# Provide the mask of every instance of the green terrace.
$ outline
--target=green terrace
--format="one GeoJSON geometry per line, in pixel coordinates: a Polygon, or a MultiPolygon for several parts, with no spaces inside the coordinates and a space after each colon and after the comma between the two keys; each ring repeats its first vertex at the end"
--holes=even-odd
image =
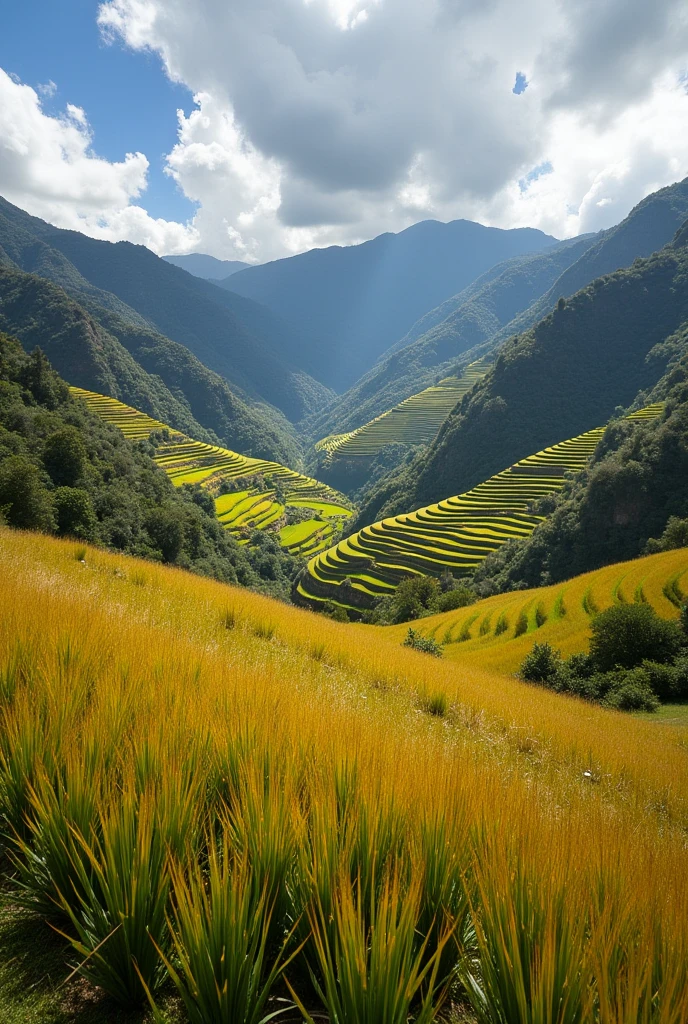
{"type": "Polygon", "coordinates": [[[191,439],[140,411],[109,397],[71,386],[70,393],[86,402],[91,410],[120,429],[129,438],[135,441],[149,438],[155,433],[157,445],[154,460],[167,474],[174,485],[199,484],[213,494],[218,520],[241,543],[246,543],[252,530],[274,529],[279,531],[281,546],[292,554],[309,557],[336,542],[341,533],[343,522],[353,514],[346,500],[339,492],[314,479],[274,462],[248,457],[224,448],[191,439]],[[285,521],[294,514],[303,521],[290,524],[285,521]]]}
{"type": "Polygon", "coordinates": [[[478,361],[469,365],[461,376],[450,376],[414,395],[352,432],[326,437],[316,444],[316,450],[325,452],[325,465],[331,465],[336,459],[373,458],[388,444],[399,443],[413,445],[431,442],[443,422],[458,402],[488,370],[490,365],[485,361],[478,361]]]}
{"type": "MultiPolygon", "coordinates": [[[[297,591],[301,602],[312,607],[329,600],[356,612],[372,607],[376,599],[392,592],[403,578],[416,574],[438,576],[448,570],[458,577],[470,575],[482,559],[510,539],[528,536],[543,518],[532,511],[534,503],[546,495],[561,490],[567,474],[580,472],[594,453],[605,429],[601,427],[555,445],[522,460],[465,493],[415,511],[376,522],[311,558],[297,591]]],[[[653,418],[661,413],[663,404],[656,403],[628,416],[635,421],[653,418]]]]}

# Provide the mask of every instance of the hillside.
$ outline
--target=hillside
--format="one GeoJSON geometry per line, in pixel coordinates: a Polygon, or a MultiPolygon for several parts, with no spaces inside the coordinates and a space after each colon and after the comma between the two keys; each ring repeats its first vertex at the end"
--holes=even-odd
{"type": "Polygon", "coordinates": [[[649,258],[636,260],[633,266],[598,279],[568,300],[562,299],[556,309],[530,330],[504,344],[492,369],[460,406],[449,416],[429,452],[399,473],[382,480],[363,505],[357,526],[438,500],[441,496],[468,488],[487,475],[566,434],[571,435],[607,421],[617,407],[628,407],[639,392],[652,388],[662,376],[668,357],[647,358],[653,347],[665,341],[688,317],[688,290],[685,286],[688,258],[686,237],[681,236],[649,258]]]}
{"type": "Polygon", "coordinates": [[[375,463],[384,459],[388,468],[399,463],[411,447],[430,444],[443,422],[457,403],[487,371],[489,364],[481,360],[468,365],[462,373],[444,379],[405,400],[368,423],[348,433],[330,436],[319,441],[314,447],[319,454],[318,473],[324,479],[348,493],[369,482],[375,463]]]}
{"type": "MultiPolygon", "coordinates": [[[[285,347],[285,358],[302,359],[303,368],[336,391],[343,391],[370,369],[381,354],[409,330],[417,319],[471,283],[493,265],[516,255],[541,251],[557,240],[532,229],[500,230],[461,220],[445,224],[428,220],[396,234],[385,234],[359,245],[316,250],[242,271],[225,281],[226,288],[265,305],[294,324],[302,325],[306,331],[299,354],[285,347]]],[[[397,401],[386,402],[387,409],[397,401]]]]}
{"type": "Polygon", "coordinates": [[[168,255],[163,257],[164,260],[186,271],[194,276],[213,281],[224,280],[233,274],[250,266],[250,264],[236,260],[221,260],[206,254],[193,253],[185,255],[168,255]]]}
{"type": "Polygon", "coordinates": [[[262,405],[250,405],[232,391],[224,379],[207,368],[186,348],[160,335],[145,324],[137,324],[86,299],[96,316],[50,281],[0,264],[0,329],[18,338],[28,351],[40,345],[63,377],[81,387],[111,394],[184,432],[206,440],[218,440],[254,455],[299,463],[299,447],[286,420],[274,410],[262,405]]]}
{"type": "MultiPolygon", "coordinates": [[[[531,455],[466,492],[410,513],[384,519],[347,537],[334,547],[311,559],[301,575],[294,595],[296,600],[315,608],[327,601],[344,606],[354,617],[373,607],[378,599],[391,594],[404,578],[414,575],[440,576],[448,571],[456,577],[470,576],[486,557],[510,541],[530,535],[543,519],[543,513],[536,511],[539,500],[565,487],[566,475],[584,470],[603,437],[605,428],[600,427],[531,455]]],[[[630,428],[662,414],[663,408],[660,404],[639,411],[630,417],[630,428]]]]}
{"type": "Polygon", "coordinates": [[[650,255],[669,242],[688,215],[688,179],[652,194],[638,204],[620,224],[602,233],[565,241],[540,253],[514,258],[489,270],[471,285],[419,319],[409,332],[380,357],[379,363],[349,390],[309,419],[308,428],[314,438],[350,430],[418,390],[420,386],[455,371],[457,358],[475,359],[530,328],[550,313],[561,296],[568,297],[599,276],[631,265],[636,258],[650,255]]]}
{"type": "MultiPolygon", "coordinates": [[[[615,1019],[643,1019],[650,1004],[660,1024],[685,1019],[688,1008],[686,848],[681,824],[686,818],[686,730],[604,710],[475,667],[443,663],[406,650],[379,631],[343,626],[255,595],[169,569],[87,548],[76,559],[74,543],[0,530],[0,672],[13,697],[0,705],[0,817],[15,867],[12,877],[3,859],[3,882],[13,894],[0,919],[0,940],[11,953],[0,966],[0,1014],[4,1020],[57,1022],[77,1013],[101,1024],[147,1003],[142,981],[173,1023],[185,1019],[173,978],[193,1006],[206,1007],[204,1019],[218,1019],[223,977],[245,965],[257,971],[255,947],[214,942],[216,921],[232,936],[279,941],[287,923],[308,907],[316,936],[341,941],[345,977],[365,1007],[381,992],[409,985],[409,966],[395,967],[389,947],[400,942],[423,962],[446,950],[445,971],[467,950],[473,966],[452,994],[469,1018],[470,999],[496,1009],[502,989],[484,982],[493,955],[515,962],[505,983],[523,992],[545,970],[548,1004],[565,1001],[585,1021],[590,1000],[607,999],[615,1019]],[[460,947],[435,928],[437,917],[463,937],[460,947]],[[428,713],[428,699],[441,694],[447,703],[443,715],[428,713]],[[171,977],[158,950],[181,965],[171,977]],[[514,935],[503,929],[504,914],[514,915],[514,935]],[[365,893],[360,922],[354,910],[359,892],[365,893]],[[386,869],[405,884],[385,885],[386,869]],[[211,843],[207,823],[218,824],[211,843]],[[553,946],[552,932],[567,938],[553,946]]],[[[339,988],[317,997],[308,982],[307,964],[319,949],[304,929],[289,941],[289,983],[311,1013],[331,1015],[339,988]]],[[[265,1013],[286,1006],[279,978],[268,978],[265,1013]]],[[[424,997],[442,1003],[437,977],[424,997]]]]}
{"type": "MultiPolygon", "coordinates": [[[[550,586],[493,596],[461,609],[421,619],[413,625],[422,635],[431,636],[444,645],[444,656],[468,665],[505,673],[515,673],[534,642],[551,644],[566,656],[588,650],[591,619],[605,609],[619,603],[649,603],[662,618],[675,619],[688,595],[688,546],[607,566],[550,586]]],[[[395,638],[401,643],[408,629],[408,623],[397,626],[373,627],[377,634],[395,638]]]]}
{"type": "Polygon", "coordinates": [[[256,459],[170,431],[168,426],[110,397],[72,387],[71,394],[84,402],[91,411],[120,430],[130,440],[149,440],[153,446],[153,459],[177,488],[187,485],[198,485],[214,504],[215,512],[222,527],[242,545],[251,541],[253,531],[278,530],[281,545],[292,555],[310,555],[335,542],[341,533],[342,525],[351,515],[350,507],[343,496],[320,482],[274,462],[256,459]]]}
{"type": "Polygon", "coordinates": [[[266,308],[191,275],[152,254],[147,248],[126,242],[112,243],[100,241],[73,231],[63,231],[29,215],[0,198],[0,260],[22,270],[44,276],[63,287],[76,300],[89,306],[92,315],[101,321],[101,307],[139,328],[147,327],[186,347],[207,367],[216,372],[251,399],[272,403],[294,422],[329,398],[329,390],[304,373],[298,360],[303,336],[266,308]]]}

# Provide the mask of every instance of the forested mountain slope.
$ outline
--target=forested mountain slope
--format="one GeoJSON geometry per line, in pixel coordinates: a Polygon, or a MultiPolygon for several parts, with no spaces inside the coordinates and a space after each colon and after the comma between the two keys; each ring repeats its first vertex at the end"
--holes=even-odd
{"type": "Polygon", "coordinates": [[[0,329],[19,338],[27,352],[40,345],[62,377],[76,386],[107,393],[141,409],[182,431],[205,440],[218,440],[249,455],[275,459],[298,465],[300,451],[288,423],[275,411],[266,406],[250,405],[233,393],[225,380],[201,364],[190,351],[133,318],[126,320],[110,310],[100,307],[87,297],[90,308],[100,310],[100,320],[49,280],[13,269],[11,265],[0,263],[0,329]]]}
{"type": "Polygon", "coordinates": [[[685,230],[653,257],[635,261],[633,266],[598,279],[568,300],[561,300],[556,309],[531,329],[503,346],[493,369],[450,415],[429,452],[380,483],[359,513],[358,527],[392,514],[410,510],[467,489],[483,478],[533,451],[607,421],[617,406],[629,406],[640,390],[653,387],[662,375],[667,359],[647,357],[653,346],[666,340],[688,317],[688,250],[685,230]]]}
{"type": "Polygon", "coordinates": [[[405,334],[419,317],[465,287],[495,264],[518,254],[541,251],[557,240],[533,229],[500,230],[464,220],[446,224],[427,220],[396,234],[385,234],[359,245],[316,250],[242,271],[225,281],[226,288],[266,305],[306,331],[303,353],[284,348],[286,358],[305,360],[300,365],[314,376],[339,392],[352,385],[389,346],[405,334]]]}
{"type": "Polygon", "coordinates": [[[529,329],[552,310],[560,296],[568,297],[599,276],[631,265],[634,259],[652,254],[670,241],[688,215],[688,178],[644,198],[619,225],[598,234],[565,241],[538,254],[515,258],[488,271],[471,285],[422,317],[355,386],[309,420],[308,427],[314,438],[351,430],[429,383],[456,371],[457,359],[469,361],[480,357],[514,335],[529,329]]]}
{"type": "Polygon", "coordinates": [[[90,300],[139,326],[144,325],[187,347],[202,362],[255,400],[270,402],[295,421],[328,398],[328,391],[300,369],[301,334],[268,309],[191,275],[152,254],[147,248],[126,242],[112,243],[95,240],[77,232],[61,230],[31,216],[0,198],[0,254],[18,268],[53,280],[80,301],[90,300]]]}
{"type": "Polygon", "coordinates": [[[221,260],[209,255],[200,253],[192,253],[184,255],[168,255],[163,257],[164,260],[187,271],[194,276],[211,281],[225,280],[234,273],[247,268],[250,264],[237,260],[221,260]]]}

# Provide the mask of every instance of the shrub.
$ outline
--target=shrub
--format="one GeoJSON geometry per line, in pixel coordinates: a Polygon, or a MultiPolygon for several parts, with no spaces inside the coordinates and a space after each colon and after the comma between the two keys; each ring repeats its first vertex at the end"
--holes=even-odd
{"type": "Polygon", "coordinates": [[[440,591],[439,584],[434,578],[426,576],[407,578],[400,583],[392,599],[394,607],[393,618],[393,623],[399,623],[419,618],[427,612],[436,609],[440,591]]]}
{"type": "Polygon", "coordinates": [[[434,691],[432,692],[426,692],[422,694],[419,701],[419,705],[421,709],[429,714],[439,717],[444,717],[447,712],[449,704],[446,694],[441,691],[434,691]]]}
{"type": "Polygon", "coordinates": [[[631,711],[640,710],[654,712],[659,707],[660,702],[652,689],[648,672],[644,668],[639,667],[623,672],[609,674],[611,685],[601,702],[604,706],[618,710],[631,711]]]}
{"type": "Polygon", "coordinates": [[[519,674],[525,681],[551,685],[562,666],[561,654],[548,643],[535,643],[529,654],[525,657],[521,665],[519,674]]]}
{"type": "Polygon", "coordinates": [[[3,511],[3,518],[9,525],[17,528],[50,531],[53,525],[52,500],[42,481],[40,471],[26,456],[17,455],[6,458],[0,466],[0,507],[3,511]]]}
{"type": "Polygon", "coordinates": [[[648,541],[645,549],[647,553],[653,553],[675,549],[688,546],[688,518],[681,519],[675,516],[671,516],[664,531],[659,539],[651,538],[648,541]]]}
{"type": "Polygon", "coordinates": [[[684,604],[681,609],[679,623],[687,639],[688,637],[688,604],[684,604]]]}
{"type": "Polygon", "coordinates": [[[673,701],[680,700],[688,696],[686,685],[688,681],[688,659],[684,659],[674,665],[670,665],[644,660],[641,667],[647,675],[651,689],[662,701],[673,701]]]}
{"type": "Polygon", "coordinates": [[[64,486],[56,489],[53,496],[54,513],[57,531],[60,535],[86,540],[94,539],[97,529],[97,520],[92,502],[87,492],[82,489],[64,486]]]}
{"type": "Polygon", "coordinates": [[[406,638],[403,642],[403,646],[409,647],[415,650],[438,657],[443,657],[443,650],[442,645],[432,638],[424,636],[417,631],[409,628],[406,638]]]}
{"type": "Polygon", "coordinates": [[[604,672],[614,669],[616,665],[628,668],[636,667],[646,660],[663,663],[671,661],[679,652],[685,641],[684,633],[678,623],[661,619],[650,605],[644,604],[615,605],[593,619],[590,654],[598,669],[604,672]]]}
{"type": "Polygon", "coordinates": [[[468,606],[474,603],[477,599],[476,595],[470,588],[464,587],[457,587],[457,588],[441,593],[437,601],[437,610],[441,612],[449,611],[468,606]]]}
{"type": "Polygon", "coordinates": [[[82,476],[87,460],[87,451],[80,432],[75,426],[66,426],[51,435],[46,442],[43,453],[43,463],[47,472],[56,485],[73,486],[82,476]]]}

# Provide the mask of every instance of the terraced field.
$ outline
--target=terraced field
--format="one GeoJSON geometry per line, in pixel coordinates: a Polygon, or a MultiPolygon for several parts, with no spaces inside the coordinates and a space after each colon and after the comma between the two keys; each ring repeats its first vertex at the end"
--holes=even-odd
{"type": "MultiPolygon", "coordinates": [[[[413,627],[445,644],[445,657],[458,658],[485,669],[513,673],[536,641],[547,641],[567,655],[587,649],[591,617],[616,603],[648,602],[664,618],[677,618],[682,603],[688,600],[688,547],[611,565],[574,578],[564,583],[526,591],[519,591],[493,596],[468,607],[420,620],[413,627]]],[[[398,626],[366,628],[384,629],[385,637],[394,636],[401,642],[407,631],[408,624],[398,626]]]]}
{"type": "Polygon", "coordinates": [[[330,465],[337,459],[373,458],[386,445],[392,443],[417,444],[431,442],[441,425],[459,400],[486,374],[490,364],[485,361],[478,361],[469,365],[461,376],[451,376],[413,396],[352,432],[327,437],[315,444],[316,450],[327,452],[324,465],[330,465]]]}
{"type": "MultiPolygon", "coordinates": [[[[509,539],[528,535],[543,518],[530,512],[533,502],[547,494],[561,490],[567,472],[578,472],[584,468],[604,433],[604,428],[600,427],[546,449],[524,459],[465,493],[411,513],[386,519],[367,527],[310,560],[307,574],[298,587],[299,599],[313,607],[326,600],[360,611],[373,606],[376,598],[391,593],[403,578],[413,574],[439,576],[448,569],[458,577],[469,575],[481,560],[509,539]]],[[[629,417],[640,421],[660,414],[663,405],[657,404],[629,417]]]]}
{"type": "Polygon", "coordinates": [[[73,387],[72,394],[84,400],[90,409],[117,427],[133,441],[147,438],[155,431],[163,434],[154,459],[166,472],[175,486],[194,483],[200,484],[214,496],[217,515],[222,525],[242,542],[247,540],[251,529],[279,528],[288,507],[313,510],[310,530],[300,530],[298,542],[294,540],[289,526],[283,526],[280,532],[281,545],[292,553],[312,555],[334,541],[341,532],[341,523],[352,514],[344,497],[338,492],[314,479],[274,462],[247,457],[227,449],[193,440],[143,413],[112,398],[73,387]]]}

